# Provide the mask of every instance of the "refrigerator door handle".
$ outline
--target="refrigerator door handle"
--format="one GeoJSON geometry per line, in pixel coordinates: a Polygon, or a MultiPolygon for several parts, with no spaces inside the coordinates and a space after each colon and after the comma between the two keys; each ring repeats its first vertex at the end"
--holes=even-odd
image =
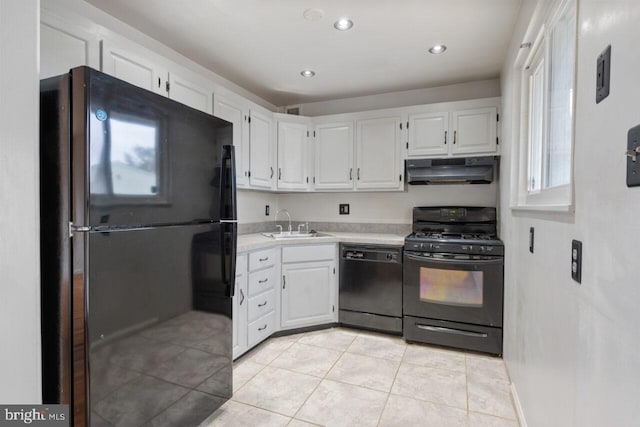
{"type": "Polygon", "coordinates": [[[223,234],[227,237],[223,240],[225,243],[224,252],[225,256],[223,256],[221,261],[223,274],[223,280],[227,288],[227,292],[226,293],[228,297],[233,297],[235,294],[235,281],[237,242],[237,225],[234,223],[224,223],[220,225],[223,227],[223,234]],[[229,258],[229,263],[227,264],[226,259],[227,255],[229,258]],[[228,265],[228,272],[227,269],[227,265],[228,265]]]}
{"type": "Polygon", "coordinates": [[[220,220],[237,220],[237,215],[236,181],[235,168],[235,153],[233,145],[224,145],[222,148],[222,155],[220,171],[220,220]]]}

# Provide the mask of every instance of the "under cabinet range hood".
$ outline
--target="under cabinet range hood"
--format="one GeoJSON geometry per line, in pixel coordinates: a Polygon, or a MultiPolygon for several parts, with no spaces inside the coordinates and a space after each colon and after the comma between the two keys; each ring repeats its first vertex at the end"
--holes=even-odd
{"type": "Polygon", "coordinates": [[[410,159],[406,160],[406,171],[408,184],[413,185],[454,184],[487,184],[492,182],[494,177],[494,170],[497,160],[496,156],[485,156],[483,157],[449,158],[433,159],[410,159]]]}

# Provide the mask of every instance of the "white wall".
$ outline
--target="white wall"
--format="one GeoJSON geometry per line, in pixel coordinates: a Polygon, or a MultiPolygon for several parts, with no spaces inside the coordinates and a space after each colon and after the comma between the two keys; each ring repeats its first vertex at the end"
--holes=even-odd
{"type": "Polygon", "coordinates": [[[39,139],[38,126],[39,82],[38,78],[39,0],[1,0],[0,5],[0,360],[0,403],[37,403],[41,402],[40,365],[39,237],[38,193],[39,179],[38,149],[39,139]]]}
{"type": "MultiPolygon", "coordinates": [[[[575,170],[575,214],[536,214],[512,211],[509,207],[510,193],[515,180],[501,180],[502,235],[506,245],[505,270],[505,359],[529,426],[636,426],[640,417],[640,309],[640,280],[638,275],[640,188],[627,188],[625,184],[626,136],[628,129],[640,123],[640,83],[638,79],[640,60],[637,44],[640,39],[640,3],[636,0],[580,0],[578,22],[578,58],[576,101],[575,170]],[[608,44],[612,44],[611,95],[600,104],[595,103],[596,58],[608,44]],[[581,286],[572,281],[570,275],[570,251],[572,238],[583,241],[583,269],[581,286]],[[528,233],[530,225],[536,229],[535,254],[528,253],[528,233]]],[[[520,42],[532,40],[524,34],[536,0],[525,0],[502,77],[503,109],[503,177],[515,175],[516,136],[508,124],[517,119],[511,110],[517,103],[517,77],[511,70],[520,42]]]]}
{"type": "Polygon", "coordinates": [[[289,209],[293,219],[301,221],[344,222],[359,223],[357,222],[400,224],[410,224],[412,220],[412,207],[420,206],[457,205],[472,206],[496,206],[497,198],[497,183],[486,185],[454,185],[408,186],[408,191],[402,192],[375,192],[343,193],[281,194],[278,199],[279,207],[289,209]],[[350,203],[350,215],[339,215],[339,203],[350,203]]]}
{"type": "Polygon", "coordinates": [[[237,205],[238,221],[240,223],[251,223],[258,222],[273,221],[274,216],[278,208],[278,194],[266,192],[247,190],[238,190],[237,195],[238,201],[237,205]],[[270,216],[265,216],[265,205],[270,205],[270,216]]]}
{"type": "Polygon", "coordinates": [[[491,79],[444,86],[366,96],[301,104],[301,115],[314,116],[345,113],[388,108],[435,103],[494,97],[500,97],[500,79],[491,79]]]}

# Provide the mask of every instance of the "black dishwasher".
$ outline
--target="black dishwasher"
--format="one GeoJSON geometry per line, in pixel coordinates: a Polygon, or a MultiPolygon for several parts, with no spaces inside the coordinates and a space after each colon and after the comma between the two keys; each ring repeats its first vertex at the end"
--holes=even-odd
{"type": "Polygon", "coordinates": [[[402,276],[402,246],[340,244],[339,317],[339,322],[344,325],[367,329],[402,334],[402,276]]]}

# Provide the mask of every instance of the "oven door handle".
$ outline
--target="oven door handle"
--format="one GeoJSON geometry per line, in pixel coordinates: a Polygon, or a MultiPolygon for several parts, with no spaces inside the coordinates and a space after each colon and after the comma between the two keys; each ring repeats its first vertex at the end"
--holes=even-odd
{"type": "Polygon", "coordinates": [[[477,259],[456,258],[442,257],[426,257],[405,252],[405,256],[409,259],[419,261],[427,261],[438,262],[451,263],[474,264],[498,264],[503,262],[503,257],[495,257],[489,256],[485,258],[477,259]]]}
{"type": "Polygon", "coordinates": [[[477,332],[461,330],[443,327],[432,326],[420,324],[417,323],[414,325],[420,329],[427,330],[433,332],[445,333],[472,337],[481,338],[487,338],[489,334],[485,333],[477,332]]]}

